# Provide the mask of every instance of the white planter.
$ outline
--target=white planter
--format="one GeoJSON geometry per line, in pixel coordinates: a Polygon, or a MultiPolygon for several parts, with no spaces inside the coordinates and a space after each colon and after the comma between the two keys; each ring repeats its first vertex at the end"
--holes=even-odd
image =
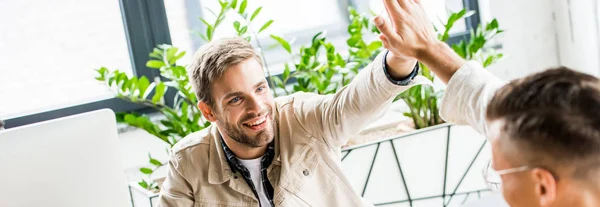
{"type": "MultiPolygon", "coordinates": [[[[133,182],[129,184],[129,190],[131,198],[131,202],[133,207],[156,207],[158,202],[159,195],[159,191],[150,191],[141,187],[137,182],[133,182]]],[[[159,187],[161,185],[165,178],[161,178],[154,180],[159,183],[159,187]]]]}
{"type": "MultiPolygon", "coordinates": [[[[348,147],[342,150],[342,167],[356,191],[373,204],[395,204],[401,206],[445,206],[459,206],[472,200],[476,200],[488,193],[486,185],[481,172],[490,159],[491,153],[485,138],[469,127],[449,124],[440,125],[389,137],[383,137],[361,144],[348,147]]],[[[372,132],[385,131],[394,126],[389,124],[367,130],[362,132],[363,136],[372,132]]]]}

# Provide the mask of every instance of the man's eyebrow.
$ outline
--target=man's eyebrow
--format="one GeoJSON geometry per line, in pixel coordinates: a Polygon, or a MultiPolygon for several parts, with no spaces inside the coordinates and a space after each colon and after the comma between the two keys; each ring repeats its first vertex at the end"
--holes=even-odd
{"type": "Polygon", "coordinates": [[[256,88],[264,84],[266,84],[266,80],[263,80],[261,81],[254,86],[254,88],[256,88]]]}
{"type": "MultiPolygon", "coordinates": [[[[230,92],[226,94],[223,98],[223,100],[225,100],[235,96],[239,96],[242,95],[242,92],[238,91],[234,92],[230,92]]],[[[263,80],[258,83],[254,85],[254,88],[256,88],[262,85],[267,83],[266,80],[263,80]]]]}
{"type": "Polygon", "coordinates": [[[238,91],[236,92],[231,92],[226,94],[223,99],[224,100],[228,99],[232,97],[241,95],[243,93],[238,91]]]}

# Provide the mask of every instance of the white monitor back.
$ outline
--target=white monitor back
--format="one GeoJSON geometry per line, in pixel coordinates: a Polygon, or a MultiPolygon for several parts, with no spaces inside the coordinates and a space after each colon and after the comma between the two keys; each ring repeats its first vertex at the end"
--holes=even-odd
{"type": "Polygon", "coordinates": [[[112,110],[105,109],[0,131],[0,207],[37,207],[41,206],[74,207],[121,207],[130,206],[127,197],[127,190],[124,172],[122,165],[115,116],[112,110]]]}

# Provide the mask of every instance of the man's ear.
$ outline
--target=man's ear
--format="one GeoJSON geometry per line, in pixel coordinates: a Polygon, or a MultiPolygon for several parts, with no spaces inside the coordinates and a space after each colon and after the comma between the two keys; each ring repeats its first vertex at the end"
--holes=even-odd
{"type": "Polygon", "coordinates": [[[532,171],[536,184],[536,192],[538,199],[539,204],[543,207],[552,205],[556,198],[557,188],[557,183],[555,178],[552,173],[544,169],[537,168],[532,171]]]}
{"type": "Polygon", "coordinates": [[[198,107],[199,109],[202,113],[206,120],[207,120],[210,122],[216,122],[217,120],[217,119],[214,112],[210,106],[204,102],[203,101],[199,101],[201,102],[198,102],[198,107]]]}

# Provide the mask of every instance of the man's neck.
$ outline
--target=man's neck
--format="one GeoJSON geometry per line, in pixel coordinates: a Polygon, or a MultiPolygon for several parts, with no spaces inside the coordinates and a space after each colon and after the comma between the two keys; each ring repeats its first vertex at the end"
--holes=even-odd
{"type": "Polygon", "coordinates": [[[600,186],[597,187],[589,185],[597,181],[587,181],[590,183],[585,184],[581,184],[581,186],[587,186],[582,188],[575,188],[569,189],[567,193],[563,196],[568,199],[563,199],[564,203],[558,203],[557,202],[558,206],[562,206],[593,207],[600,206],[600,186]]]}
{"type": "Polygon", "coordinates": [[[234,153],[237,158],[246,160],[250,159],[254,159],[260,157],[264,155],[268,147],[269,146],[253,147],[249,147],[238,142],[232,139],[225,134],[220,133],[223,138],[223,140],[229,149],[234,153]]]}

